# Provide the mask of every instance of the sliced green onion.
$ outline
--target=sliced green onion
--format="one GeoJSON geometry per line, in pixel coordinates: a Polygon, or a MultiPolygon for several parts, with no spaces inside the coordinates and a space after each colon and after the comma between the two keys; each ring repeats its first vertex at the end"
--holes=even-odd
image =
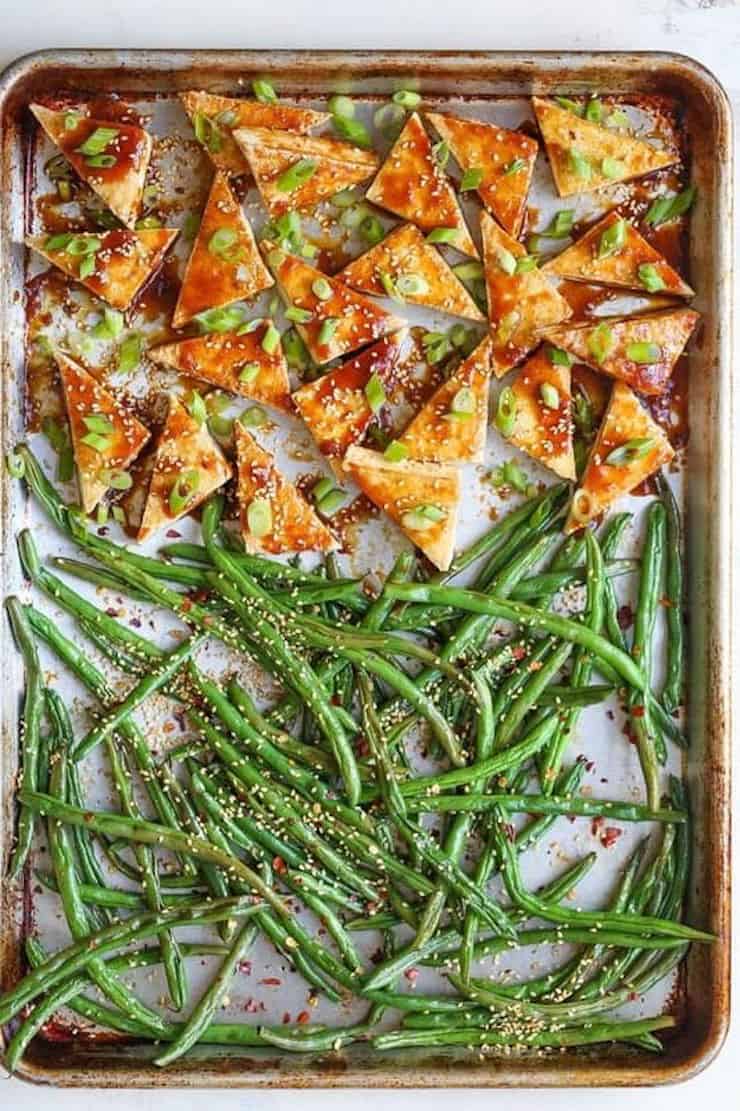
{"type": "Polygon", "coordinates": [[[117,160],[115,155],[110,154],[100,154],[96,155],[90,156],[84,161],[90,166],[94,168],[110,168],[116,165],[117,160]]]}
{"type": "Polygon", "coordinates": [[[174,515],[178,515],[183,511],[199,488],[201,479],[200,471],[196,469],[190,469],[176,479],[169,496],[169,510],[174,515]]]}
{"type": "Polygon", "coordinates": [[[464,171],[460,185],[460,191],[467,191],[477,189],[483,181],[484,176],[484,172],[482,168],[474,167],[464,171]]]}
{"type": "Polygon", "coordinates": [[[687,212],[693,204],[697,195],[696,186],[691,186],[680,193],[662,197],[655,200],[644,217],[644,222],[650,226],[655,227],[677,218],[687,212]]]}
{"type": "Polygon", "coordinates": [[[252,500],[247,508],[247,527],[250,534],[256,538],[261,538],[270,533],[273,527],[273,517],[271,503],[265,498],[257,497],[252,500]]]}
{"type": "Polygon", "coordinates": [[[355,115],[355,104],[349,97],[342,95],[336,95],[330,98],[328,105],[329,111],[332,115],[348,119],[352,119],[355,115]]]}
{"type": "Polygon", "coordinates": [[[602,159],[601,166],[601,172],[603,176],[612,179],[616,179],[624,177],[627,173],[627,169],[624,163],[614,158],[606,156],[602,159]]]}
{"type": "Polygon", "coordinates": [[[362,202],[345,209],[340,217],[340,225],[354,231],[359,228],[362,222],[370,213],[368,207],[362,202]]]}
{"type": "Polygon", "coordinates": [[[452,326],[448,334],[451,344],[456,348],[463,348],[469,343],[470,332],[463,324],[459,323],[452,326]]]}
{"type": "Polygon", "coordinates": [[[95,512],[96,525],[103,526],[107,523],[109,515],[109,507],[104,502],[97,505],[95,512]]]}
{"type": "Polygon", "coordinates": [[[258,317],[244,323],[236,330],[236,334],[239,335],[250,334],[254,332],[265,322],[265,318],[258,317]]]}
{"type": "Polygon", "coordinates": [[[230,307],[207,310],[199,314],[195,318],[202,332],[216,332],[221,333],[235,331],[244,323],[244,309],[236,306],[228,306],[230,307]]]}
{"type": "Polygon", "coordinates": [[[142,337],[137,333],[132,333],[123,340],[118,349],[117,366],[117,371],[121,373],[130,373],[139,365],[141,358],[143,347],[142,337]]]}
{"type": "Polygon", "coordinates": [[[575,492],[570,508],[570,512],[576,522],[581,523],[585,523],[593,516],[594,506],[593,498],[589,491],[581,489],[575,492]]]}
{"type": "Polygon", "coordinates": [[[79,276],[81,280],[83,280],[93,275],[96,269],[96,259],[94,254],[84,255],[80,262],[79,269],[79,276]]]}
{"type": "Polygon", "coordinates": [[[225,109],[217,114],[215,118],[217,125],[232,129],[238,120],[238,115],[236,111],[232,109],[225,109]]]}
{"type": "Polygon", "coordinates": [[[82,117],[79,113],[70,111],[65,113],[64,118],[64,124],[65,130],[74,130],[78,125],[82,117]]]}
{"type": "Polygon", "coordinates": [[[391,99],[393,103],[405,109],[412,110],[416,109],[420,104],[422,99],[421,95],[416,91],[403,89],[397,91],[393,94],[391,99]]]}
{"type": "Polygon", "coordinates": [[[123,329],[124,323],[124,317],[122,313],[108,307],[104,307],[102,320],[92,329],[92,334],[95,338],[106,339],[112,339],[117,337],[123,329]]]}
{"type": "Polygon", "coordinates": [[[326,301],[332,298],[332,287],[328,280],[322,277],[321,277],[314,280],[312,284],[312,291],[317,298],[321,301],[326,301]]]}
{"type": "Polygon", "coordinates": [[[521,313],[517,310],[511,310],[502,317],[497,325],[495,333],[495,342],[500,345],[505,345],[509,343],[516,331],[521,321],[521,313]]]}
{"type": "Polygon", "coordinates": [[[396,440],[394,440],[387,445],[383,453],[385,459],[390,462],[394,463],[402,461],[406,459],[409,453],[407,446],[396,440]]]}
{"type": "Polygon", "coordinates": [[[103,454],[111,448],[111,441],[110,437],[92,431],[81,437],[80,443],[88,446],[100,454],[103,454]]]}
{"type": "Polygon", "coordinates": [[[586,104],[584,113],[584,117],[591,122],[600,123],[602,116],[602,105],[600,100],[596,97],[591,97],[586,104]]]}
{"type": "Polygon", "coordinates": [[[333,206],[342,209],[349,208],[355,205],[358,199],[358,194],[356,190],[347,188],[333,195],[330,202],[333,206]]]}
{"type": "Polygon", "coordinates": [[[560,406],[560,396],[559,392],[555,386],[547,381],[540,384],[540,396],[543,403],[546,407],[552,410],[557,410],[560,406]]]}
{"type": "Polygon", "coordinates": [[[312,489],[312,495],[315,501],[319,501],[335,488],[335,486],[331,478],[327,477],[323,477],[316,482],[312,489]]]}
{"type": "Polygon", "coordinates": [[[426,332],[422,339],[422,345],[424,345],[427,362],[431,365],[436,365],[449,355],[452,350],[452,346],[449,337],[443,333],[435,332],[426,332]]]}
{"type": "Polygon", "coordinates": [[[241,414],[240,419],[240,423],[248,428],[257,428],[264,427],[269,421],[268,415],[262,407],[258,406],[252,406],[241,414]]]}
{"type": "Polygon", "coordinates": [[[595,414],[591,403],[588,397],[580,388],[573,396],[573,419],[576,427],[583,437],[589,440],[594,431],[595,421],[595,414]]]}
{"type": "Polygon", "coordinates": [[[600,260],[611,256],[617,253],[624,247],[627,237],[627,222],[623,219],[618,219],[602,232],[600,237],[597,256],[600,260]]]}
{"type": "Polygon", "coordinates": [[[289,193],[295,191],[306,183],[315,173],[318,167],[315,159],[301,158],[279,176],[275,184],[276,189],[280,192],[289,193]]]}
{"type": "Polygon", "coordinates": [[[254,95],[258,101],[264,104],[273,105],[277,103],[278,97],[275,89],[271,82],[265,79],[253,79],[252,88],[254,95]]]}
{"type": "Polygon", "coordinates": [[[313,315],[310,311],[297,306],[290,305],[286,310],[284,314],[287,319],[294,323],[307,323],[311,320],[313,315]]]}
{"type": "Polygon", "coordinates": [[[367,383],[364,391],[366,399],[373,413],[377,414],[385,403],[387,399],[386,393],[382,381],[375,372],[370,378],[367,383]]]}
{"type": "Polygon", "coordinates": [[[505,483],[517,491],[528,496],[533,496],[535,490],[533,485],[519,465],[514,460],[504,462],[502,469],[502,474],[505,483]]]}
{"type": "Polygon", "coordinates": [[[495,423],[500,433],[507,439],[512,433],[515,425],[517,408],[515,395],[512,389],[507,386],[502,389],[499,395],[495,418],[495,423]]]}
{"type": "Polygon", "coordinates": [[[381,270],[377,273],[384,291],[387,296],[400,304],[405,304],[404,299],[398,288],[396,283],[390,273],[385,270],[381,270]]]}
{"type": "Polygon", "coordinates": [[[429,292],[429,287],[428,282],[421,276],[413,273],[400,275],[396,280],[396,286],[399,292],[404,296],[422,295],[429,292]]]}
{"type": "Polygon", "coordinates": [[[70,443],[59,453],[57,464],[57,478],[59,482],[70,482],[74,474],[74,452],[70,443]]]}
{"type": "Polygon", "coordinates": [[[339,318],[328,317],[322,323],[318,334],[317,341],[319,345],[324,346],[328,345],[331,341],[340,323],[339,318]]]}
{"type": "Polygon", "coordinates": [[[323,516],[330,517],[342,506],[346,498],[346,492],[339,488],[334,488],[317,502],[317,509],[323,516]]]}
{"type": "Polygon", "coordinates": [[[573,228],[575,217],[575,210],[566,209],[557,211],[546,229],[539,234],[547,238],[565,238],[569,236],[573,228]]]}
{"type": "Polygon", "coordinates": [[[87,158],[96,156],[102,154],[106,148],[119,134],[119,128],[101,127],[97,127],[83,143],[77,148],[77,152],[82,154],[87,158]]]}
{"type": "Polygon", "coordinates": [[[440,141],[432,146],[432,155],[437,165],[443,170],[447,165],[450,157],[450,148],[446,141],[440,141]]]}
{"type": "Polygon", "coordinates": [[[516,158],[506,165],[503,170],[503,176],[511,176],[519,173],[526,169],[528,161],[523,158],[516,158]]]}
{"type": "Polygon", "coordinates": [[[112,470],[104,469],[99,472],[100,481],[110,488],[120,491],[125,491],[130,489],[133,484],[133,480],[130,474],[123,470],[112,470]]]}
{"type": "Polygon", "coordinates": [[[126,515],[122,506],[116,505],[111,506],[111,514],[114,521],[121,525],[126,525],[126,515]]]}
{"type": "Polygon", "coordinates": [[[154,215],[150,215],[136,221],[135,230],[140,230],[155,229],[163,227],[163,221],[154,215]]]}
{"type": "Polygon", "coordinates": [[[70,181],[65,179],[59,179],[57,182],[57,191],[61,201],[66,202],[70,201],[72,197],[72,185],[70,181]]]}
{"type": "Polygon", "coordinates": [[[447,517],[446,511],[434,505],[428,504],[422,504],[409,511],[404,512],[401,517],[401,526],[411,531],[428,531],[447,517]]]}
{"type": "Polygon", "coordinates": [[[517,274],[530,272],[537,269],[537,260],[531,255],[523,255],[525,256],[518,257],[516,261],[515,271],[517,274]]]}
{"type": "Polygon", "coordinates": [[[561,366],[569,368],[573,365],[573,360],[567,352],[550,344],[547,349],[547,356],[552,366],[561,366]]]}
{"type": "Polygon", "coordinates": [[[274,353],[280,344],[280,333],[271,320],[262,338],[261,345],[262,349],[266,354],[270,355],[274,353]]]}
{"type": "Polygon", "coordinates": [[[452,400],[450,408],[450,415],[456,420],[460,420],[464,421],[472,419],[476,412],[477,408],[476,396],[473,390],[469,387],[461,387],[455,394],[452,400]]]}
{"type": "Polygon", "coordinates": [[[198,425],[202,425],[207,419],[208,413],[205,401],[200,393],[196,390],[192,390],[189,395],[186,401],[186,408],[191,417],[195,420],[198,425]]]}
{"type": "Polygon", "coordinates": [[[619,108],[613,108],[605,122],[608,127],[625,128],[629,126],[629,118],[625,112],[619,108]]]}
{"type": "Polygon", "coordinates": [[[42,427],[42,431],[48,440],[54,451],[58,454],[69,444],[69,438],[66,426],[50,416],[43,418],[42,427]]]}
{"type": "Polygon", "coordinates": [[[311,366],[311,359],[306,345],[296,329],[290,327],[282,336],[282,346],[288,367],[304,374],[311,366]]]}
{"type": "Polygon", "coordinates": [[[646,263],[642,264],[638,267],[638,277],[641,283],[648,292],[652,293],[662,291],[665,287],[665,283],[655,265],[646,263]]]}
{"type": "Polygon", "coordinates": [[[611,451],[604,460],[607,465],[614,466],[624,466],[644,457],[650,452],[653,446],[653,439],[649,437],[642,437],[629,440],[611,451]]]}
{"type": "Polygon", "coordinates": [[[369,214],[360,222],[358,230],[360,235],[364,242],[370,246],[376,246],[385,236],[385,230],[379,219],[373,214],[369,214]]]}
{"type": "Polygon", "coordinates": [[[83,423],[88,431],[104,435],[108,435],[114,431],[114,426],[108,417],[102,414],[93,413],[83,417],[83,423]]]}
{"type": "Polygon", "coordinates": [[[571,148],[568,153],[571,170],[579,179],[586,181],[590,179],[592,175],[592,169],[589,160],[580,152],[575,148],[571,148]]]}
{"type": "Polygon", "coordinates": [[[255,379],[259,377],[260,370],[260,366],[259,362],[246,362],[239,372],[239,381],[243,383],[246,386],[255,379]]]}
{"type": "Polygon", "coordinates": [[[556,96],[554,99],[559,106],[581,117],[584,115],[584,106],[572,99],[564,96],[556,96]]]}
{"type": "Polygon", "coordinates": [[[234,419],[218,414],[210,417],[209,422],[209,429],[214,437],[221,442],[229,442],[233,433],[234,419]]]}
{"type": "Polygon", "coordinates": [[[476,261],[471,261],[458,264],[452,268],[453,272],[460,281],[465,282],[472,282],[484,278],[484,269],[481,263],[476,261]]]}
{"type": "Polygon", "coordinates": [[[426,241],[431,244],[455,244],[459,236],[459,229],[448,227],[439,227],[431,230],[426,237],[426,241]]]}
{"type": "Polygon", "coordinates": [[[499,248],[496,255],[499,268],[505,273],[510,276],[515,273],[517,266],[517,259],[512,253],[505,248],[499,248]]]}
{"type": "Polygon", "coordinates": [[[211,153],[217,153],[222,149],[223,141],[221,133],[216,123],[203,113],[195,113],[193,117],[193,126],[196,137],[206,148],[211,153]]]}
{"type": "Polygon", "coordinates": [[[590,332],[587,341],[588,350],[594,358],[597,363],[601,365],[612,351],[615,342],[613,333],[610,327],[604,321],[590,332]]]}
{"type": "Polygon", "coordinates": [[[646,342],[634,342],[627,345],[626,352],[628,359],[635,363],[643,365],[655,364],[661,357],[661,350],[660,346],[654,343],[646,342]]]}
{"type": "Polygon", "coordinates": [[[372,145],[372,139],[364,123],[359,120],[354,119],[344,116],[334,115],[332,119],[332,124],[336,132],[344,139],[363,149],[369,149],[372,145]]]}
{"type": "Polygon", "coordinates": [[[25,473],[25,460],[20,456],[13,452],[8,452],[5,461],[7,471],[13,478],[22,478],[25,473]]]}
{"type": "Polygon", "coordinates": [[[243,256],[243,250],[239,242],[239,234],[236,229],[229,227],[221,227],[215,231],[209,240],[208,245],[209,252],[227,262],[236,262],[243,256]]]}

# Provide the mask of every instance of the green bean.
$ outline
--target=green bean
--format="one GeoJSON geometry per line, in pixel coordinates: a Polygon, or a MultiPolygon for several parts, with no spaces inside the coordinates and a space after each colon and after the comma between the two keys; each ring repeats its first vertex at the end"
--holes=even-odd
{"type": "MultiPolygon", "coordinates": [[[[632,654],[649,676],[653,630],[658,610],[664,560],[666,531],[666,512],[662,503],[656,501],[650,506],[643,555],[637,608],[635,614],[632,654]]],[[[664,750],[653,727],[649,706],[632,691],[629,698],[630,723],[635,739],[644,780],[648,805],[654,808],[659,804],[660,791],[658,762],[664,750]]]]}
{"type": "Polygon", "coordinates": [[[684,547],[680,513],[674,494],[663,471],[658,474],[658,486],[666,514],[666,591],[667,653],[666,676],[662,694],[662,703],[668,713],[673,713],[681,704],[684,666],[683,587],[683,569],[684,547]]]}
{"type": "MultiPolygon", "coordinates": [[[[22,606],[18,598],[10,596],[6,601],[6,609],[14,636],[25,665],[25,694],[20,736],[21,756],[20,784],[26,790],[35,790],[38,779],[38,757],[41,725],[44,712],[44,684],[36,646],[22,606]]],[[[20,874],[28,856],[33,838],[35,824],[33,814],[22,808],[18,820],[15,845],[8,870],[8,879],[12,881],[20,874]]]]}
{"type": "MultiPolygon", "coordinates": [[[[523,601],[531,601],[541,596],[557,593],[572,586],[583,584],[588,580],[585,568],[575,567],[568,570],[558,570],[546,572],[525,579],[515,587],[510,596],[512,600],[523,601]]],[[[608,580],[638,571],[639,565],[635,559],[608,560],[604,566],[604,572],[608,580]]]]}
{"type": "Polygon", "coordinates": [[[671,1016],[666,1015],[631,1021],[595,1023],[586,1027],[532,1032],[530,1027],[523,1023],[520,1031],[500,1033],[489,1030],[481,1031],[451,1027],[446,1030],[404,1030],[379,1035],[372,1040],[373,1048],[383,1051],[404,1048],[416,1048],[459,1045],[467,1048],[480,1047],[546,1047],[561,1048],[569,1046],[589,1045],[601,1042],[631,1040],[635,1035],[676,1026],[676,1020],[671,1016]]]}
{"type": "Polygon", "coordinates": [[[397,599],[453,605],[464,611],[500,618],[530,629],[539,629],[552,635],[585,647],[599,659],[605,661],[631,686],[640,691],[645,690],[646,682],[644,673],[626,653],[617,648],[600,635],[571,619],[547,612],[541,612],[523,603],[515,603],[460,588],[431,586],[423,584],[394,584],[389,587],[390,596],[397,599]]]}
{"type": "Polygon", "coordinates": [[[410,811],[426,813],[484,813],[499,809],[505,813],[551,814],[610,818],[616,820],[635,822],[651,821],[660,822],[686,822],[686,813],[665,808],[654,811],[645,806],[631,803],[582,797],[558,798],[554,796],[536,795],[481,794],[472,792],[467,794],[451,795],[415,796],[406,803],[410,811]]]}

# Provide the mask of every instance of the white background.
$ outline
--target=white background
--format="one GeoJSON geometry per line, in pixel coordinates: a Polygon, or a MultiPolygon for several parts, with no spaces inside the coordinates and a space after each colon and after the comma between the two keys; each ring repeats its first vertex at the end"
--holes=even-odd
{"type": "MultiPolygon", "coordinates": [[[[730,93],[736,118],[740,118],[740,7],[732,0],[467,0],[453,4],[445,0],[270,0],[121,0],[1,0],[0,67],[21,54],[42,48],[69,46],[259,48],[555,49],[664,50],[691,55],[710,68],[730,93]]],[[[637,1100],[641,1111],[669,1107],[674,1111],[711,1107],[713,1111],[740,1109],[740,1028],[736,1007],[734,1027],[720,1057],[700,1076],[676,1089],[609,1091],[421,1093],[281,1092],[204,1093],[55,1091],[35,1088],[0,1078],[0,1107],[15,1111],[103,1111],[176,1111],[184,1107],[210,1110],[325,1111],[352,1106],[357,1099],[371,1101],[375,1111],[393,1111],[415,1098],[423,1099],[426,1111],[439,1111],[452,1100],[466,1108],[505,1107],[507,1111],[582,1111],[621,1111],[637,1100]]],[[[740,888],[740,852],[736,846],[735,886],[740,888]]],[[[740,965],[735,959],[735,984],[740,965]]]]}

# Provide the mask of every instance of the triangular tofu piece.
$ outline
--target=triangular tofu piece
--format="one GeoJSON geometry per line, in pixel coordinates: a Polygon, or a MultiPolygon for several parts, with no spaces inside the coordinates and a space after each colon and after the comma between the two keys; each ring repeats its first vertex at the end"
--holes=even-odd
{"type": "Polygon", "coordinates": [[[295,324],[314,362],[320,365],[357,349],[405,326],[405,322],[337,279],[324,274],[304,261],[263,240],[261,245],[282,295],[290,306],[310,313],[310,319],[295,324]]]}
{"type": "Polygon", "coordinates": [[[621,496],[628,493],[670,460],[675,453],[664,431],[652,418],[629,387],[621,382],[615,382],[611,399],[589,457],[579,486],[574,494],[565,528],[566,534],[575,531],[600,515],[621,496]]]}
{"type": "Polygon", "coordinates": [[[372,346],[319,378],[300,387],[293,395],[292,399],[302,418],[308,426],[319,449],[338,475],[342,475],[342,460],[350,445],[360,443],[377,417],[367,398],[365,390],[371,378],[376,377],[388,394],[396,384],[398,367],[405,349],[408,332],[406,328],[379,340],[372,346]]]}
{"type": "Polygon", "coordinates": [[[456,464],[483,460],[488,420],[488,401],[491,373],[491,340],[488,335],[476,348],[438,388],[415,416],[399,440],[413,459],[456,464]]]}
{"type": "Polygon", "coordinates": [[[341,191],[363,182],[377,170],[378,158],[374,153],[335,139],[297,135],[293,132],[254,127],[234,130],[234,137],[247,161],[263,200],[272,217],[277,217],[290,210],[306,210],[341,191]]]}
{"type": "Polygon", "coordinates": [[[81,501],[84,512],[90,514],[111,486],[111,478],[118,472],[126,471],[140,452],[150,435],[149,430],[134,416],[86,370],[67,356],[57,351],[55,357],[60,375],[69,422],[81,501]]]}
{"type": "Polygon", "coordinates": [[[548,282],[521,244],[500,228],[488,213],[482,212],[481,219],[484,253],[484,265],[489,315],[493,336],[493,367],[496,377],[502,377],[537,345],[544,329],[567,319],[573,314],[566,301],[548,282]]]}
{"type": "Polygon", "coordinates": [[[585,119],[549,100],[533,97],[532,101],[538,124],[546,147],[555,184],[560,196],[567,196],[596,189],[649,174],[677,162],[678,155],[654,147],[645,141],[617,132],[585,119]]]}
{"type": "Polygon", "coordinates": [[[28,236],[25,243],[66,274],[80,283],[114,308],[125,311],[159,268],[167,250],[178,234],[178,230],[160,229],[132,231],[125,228],[95,233],[64,233],[45,236],[28,236]]]}
{"type": "Polygon", "coordinates": [[[447,146],[463,171],[478,171],[481,180],[476,190],[482,202],[509,234],[516,238],[520,231],[539,146],[536,140],[518,131],[510,130],[494,124],[436,113],[427,113],[428,119],[447,146]]]}
{"type": "Polygon", "coordinates": [[[699,314],[688,307],[641,316],[609,317],[594,321],[586,325],[548,329],[547,338],[583,363],[609,376],[623,380],[640,393],[658,396],[665,391],[675,364],[689,339],[699,319],[699,314]]]}
{"type": "Polygon", "coordinates": [[[571,370],[569,366],[554,363],[550,355],[554,348],[546,343],[522,365],[510,386],[515,403],[513,431],[506,437],[508,442],[521,449],[564,479],[573,480],[577,477],[573,447],[573,421],[571,407],[571,370]]]}
{"type": "Polygon", "coordinates": [[[259,101],[225,97],[201,91],[188,91],[180,94],[179,98],[205,148],[216,167],[228,175],[241,175],[249,172],[249,166],[232,135],[235,129],[252,127],[273,128],[302,134],[328,121],[330,116],[326,113],[284,104],[264,104],[259,101]]]}
{"type": "Polygon", "coordinates": [[[367,200],[415,224],[426,234],[437,228],[453,229],[457,233],[453,246],[464,254],[478,257],[478,252],[471,237],[457,198],[449,180],[434,158],[431,141],[417,113],[413,113],[408,119],[366,195],[367,200]]]}
{"type": "Polygon", "coordinates": [[[407,536],[430,560],[440,570],[448,570],[453,557],[458,507],[461,494],[461,485],[458,468],[449,464],[405,460],[395,463],[388,461],[383,454],[352,445],[345,457],[345,468],[366,496],[378,507],[388,514],[407,536]]]}
{"type": "Polygon", "coordinates": [[[385,296],[395,288],[395,298],[438,310],[448,314],[478,321],[485,319],[471,296],[436,249],[426,241],[420,230],[414,224],[403,224],[394,229],[377,245],[353,261],[339,273],[338,277],[349,285],[368,293],[385,296]]]}
{"type": "Polygon", "coordinates": [[[138,541],[144,540],[159,528],[168,525],[191,512],[232,476],[231,468],[218,445],[211,436],[205,422],[199,423],[174,396],[170,396],[168,414],[157,443],[145,506],[137,536],[138,541]]]}
{"type": "Polygon", "coordinates": [[[273,281],[259,254],[251,227],[224,174],[216,171],[198,231],[187,263],[172,322],[174,327],[179,328],[203,311],[228,305],[238,300],[251,298],[272,285],[273,281]]]}
{"type": "Polygon", "coordinates": [[[235,428],[238,465],[238,496],[242,537],[248,551],[260,551],[274,554],[315,550],[328,551],[337,548],[336,540],[295,486],[281,475],[275,465],[273,456],[259,446],[246,429],[237,421],[235,428]]]}
{"type": "Polygon", "coordinates": [[[577,282],[583,282],[650,293],[668,294],[683,297],[692,297],[694,292],[668,263],[664,256],[647,242],[631,223],[612,210],[575,243],[541,267],[544,273],[577,282]]]}
{"type": "Polygon", "coordinates": [[[220,388],[252,400],[261,402],[287,412],[292,412],[287,363],[280,343],[269,354],[261,344],[272,323],[266,319],[254,330],[247,333],[216,333],[195,337],[149,349],[146,356],[153,362],[173,368],[190,377],[201,379],[220,388]]]}
{"type": "Polygon", "coordinates": [[[31,110],[47,135],[59,149],[78,175],[105,203],[110,210],[128,227],[134,227],[139,209],[152,148],[152,139],[144,129],[136,125],[92,118],[74,110],[55,111],[38,104],[31,104],[31,110]]]}

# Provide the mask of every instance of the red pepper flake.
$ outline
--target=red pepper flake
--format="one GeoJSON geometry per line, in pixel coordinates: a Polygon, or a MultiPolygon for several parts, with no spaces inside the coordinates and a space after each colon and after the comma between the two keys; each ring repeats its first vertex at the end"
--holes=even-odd
{"type": "Polygon", "coordinates": [[[363,758],[369,756],[370,752],[369,743],[365,737],[358,737],[355,743],[355,751],[357,756],[363,758]]]}
{"type": "Polygon", "coordinates": [[[516,830],[513,824],[507,822],[504,826],[504,831],[507,838],[511,843],[515,842],[516,838],[516,830]]]}
{"type": "Polygon", "coordinates": [[[288,1025],[291,1021],[291,1017],[290,1013],[286,1011],[282,1017],[282,1025],[288,1025]]]}
{"type": "Polygon", "coordinates": [[[172,528],[167,530],[166,534],[165,534],[167,538],[172,539],[180,539],[182,534],[178,531],[172,528]]]}
{"type": "Polygon", "coordinates": [[[633,611],[630,605],[626,604],[619,608],[617,614],[617,621],[619,626],[622,631],[625,631],[632,626],[634,619],[633,611]]]}
{"type": "Polygon", "coordinates": [[[252,962],[249,960],[243,960],[238,963],[237,968],[240,973],[247,976],[251,975],[252,969],[252,962]]]}
{"type": "Polygon", "coordinates": [[[244,1007],[244,1011],[247,1013],[252,1014],[258,1013],[265,1010],[264,1003],[257,1001],[250,997],[247,1001],[244,1007]]]}
{"type": "Polygon", "coordinates": [[[620,828],[608,826],[604,831],[600,839],[603,847],[609,849],[621,836],[623,831],[620,828]]]}
{"type": "Polygon", "coordinates": [[[516,645],[512,650],[512,656],[515,661],[521,661],[525,657],[527,653],[525,647],[520,645],[516,645]]]}
{"type": "Polygon", "coordinates": [[[600,828],[603,824],[604,818],[599,816],[592,819],[591,830],[592,836],[596,836],[599,834],[600,828]]]}
{"type": "Polygon", "coordinates": [[[418,977],[419,974],[417,968],[410,968],[404,971],[404,976],[409,982],[414,983],[418,977]]]}
{"type": "Polygon", "coordinates": [[[193,603],[192,599],[186,596],[182,600],[180,607],[181,611],[187,613],[192,609],[193,603]]]}
{"type": "Polygon", "coordinates": [[[272,865],[273,869],[279,874],[284,874],[287,870],[287,866],[283,860],[280,856],[276,856],[273,858],[272,865]]]}
{"type": "Polygon", "coordinates": [[[642,705],[637,705],[630,707],[630,715],[635,718],[643,718],[645,715],[645,707],[642,705]]]}
{"type": "Polygon", "coordinates": [[[269,977],[260,980],[259,984],[263,986],[274,987],[278,987],[282,985],[282,979],[274,977],[269,977]]]}
{"type": "Polygon", "coordinates": [[[296,1018],[296,1024],[305,1024],[309,1022],[311,1017],[309,1012],[304,1010],[299,1013],[296,1018]]]}

